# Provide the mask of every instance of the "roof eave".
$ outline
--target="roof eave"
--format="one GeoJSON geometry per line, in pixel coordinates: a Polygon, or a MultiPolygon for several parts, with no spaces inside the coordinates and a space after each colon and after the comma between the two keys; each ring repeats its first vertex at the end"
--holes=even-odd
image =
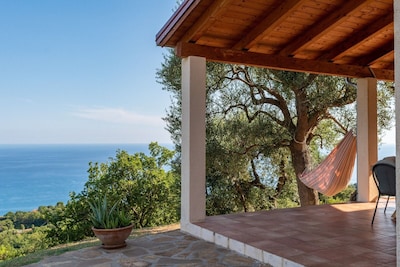
{"type": "Polygon", "coordinates": [[[191,12],[202,0],[185,0],[177,9],[166,23],[156,35],[156,42],[157,46],[162,46],[160,47],[168,46],[172,47],[176,45],[169,42],[171,37],[175,34],[176,30],[180,27],[187,17],[191,12]]]}

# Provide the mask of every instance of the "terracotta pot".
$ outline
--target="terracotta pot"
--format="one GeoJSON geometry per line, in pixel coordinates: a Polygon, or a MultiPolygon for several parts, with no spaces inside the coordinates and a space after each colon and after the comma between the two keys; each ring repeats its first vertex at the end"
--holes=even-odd
{"type": "Polygon", "coordinates": [[[126,242],[125,241],[129,236],[133,228],[133,224],[129,226],[120,228],[110,229],[98,229],[93,227],[92,229],[97,238],[102,242],[102,247],[106,249],[112,249],[121,248],[126,246],[126,242]]]}

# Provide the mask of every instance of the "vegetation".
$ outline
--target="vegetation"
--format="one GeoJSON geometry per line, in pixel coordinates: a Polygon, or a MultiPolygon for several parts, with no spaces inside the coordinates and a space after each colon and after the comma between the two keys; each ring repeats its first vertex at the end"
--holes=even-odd
{"type": "Polygon", "coordinates": [[[37,250],[48,248],[51,245],[47,242],[45,242],[47,233],[47,226],[42,226],[44,216],[43,211],[46,207],[40,207],[38,211],[28,212],[18,212],[14,213],[10,212],[0,218],[0,262],[8,259],[17,257],[31,253],[37,250]]]}
{"type": "Polygon", "coordinates": [[[34,252],[22,255],[14,258],[10,258],[6,260],[0,262],[0,267],[17,267],[24,266],[30,264],[35,263],[41,260],[45,257],[54,256],[59,255],[66,252],[84,248],[87,247],[92,246],[100,243],[96,240],[86,240],[85,242],[75,243],[71,243],[71,244],[54,247],[50,249],[43,250],[35,250],[34,252]]]}
{"type": "Polygon", "coordinates": [[[126,211],[118,209],[118,202],[116,202],[111,206],[108,201],[106,196],[103,197],[93,201],[94,202],[88,202],[91,210],[90,218],[94,228],[101,229],[112,229],[124,227],[128,226],[132,224],[132,219],[130,215],[126,211]]]}
{"type": "Polygon", "coordinates": [[[349,184],[348,187],[337,194],[333,196],[329,197],[321,194],[319,196],[321,203],[326,204],[333,204],[342,203],[350,201],[356,201],[356,195],[357,185],[355,184],[349,184]]]}
{"type": "MultiPolygon", "coordinates": [[[[305,186],[299,179],[304,170],[311,169],[321,161],[325,156],[338,142],[348,130],[355,129],[356,119],[355,103],[357,90],[354,81],[345,78],[274,70],[236,65],[207,62],[206,93],[206,133],[207,165],[206,169],[207,181],[207,214],[214,214],[298,205],[314,205],[319,203],[319,196],[316,191],[305,186]]],[[[181,60],[171,51],[166,56],[161,69],[157,72],[158,80],[172,95],[172,102],[165,118],[177,152],[180,153],[181,129],[181,85],[180,78],[181,60]]],[[[388,129],[393,117],[393,88],[391,84],[380,82],[378,86],[378,96],[379,130],[388,129]]],[[[174,166],[179,169],[179,161],[174,166]]]]}

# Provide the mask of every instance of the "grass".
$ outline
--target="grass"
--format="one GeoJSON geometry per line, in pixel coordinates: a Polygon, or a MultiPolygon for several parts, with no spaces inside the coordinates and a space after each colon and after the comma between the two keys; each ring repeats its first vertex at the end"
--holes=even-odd
{"type": "MultiPolygon", "coordinates": [[[[55,256],[62,254],[69,251],[73,251],[89,247],[101,245],[97,238],[91,238],[86,240],[78,242],[60,245],[55,247],[44,250],[37,251],[26,255],[9,260],[3,261],[0,262],[0,267],[17,267],[24,266],[29,264],[36,263],[48,257],[55,256]]],[[[130,239],[145,235],[154,234],[179,229],[179,224],[173,224],[171,225],[148,228],[138,229],[134,229],[131,234],[129,238],[130,239]]]]}

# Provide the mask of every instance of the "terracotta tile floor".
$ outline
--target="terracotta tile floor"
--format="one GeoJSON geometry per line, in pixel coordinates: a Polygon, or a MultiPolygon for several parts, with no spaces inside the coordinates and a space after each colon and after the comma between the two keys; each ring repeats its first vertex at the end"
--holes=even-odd
{"type": "Polygon", "coordinates": [[[239,241],[304,266],[349,266],[372,267],[381,266],[396,266],[396,241],[395,222],[390,218],[395,209],[394,202],[390,202],[385,215],[383,211],[385,200],[381,198],[374,224],[371,228],[371,221],[375,205],[374,203],[358,203],[316,206],[247,213],[235,214],[207,217],[206,221],[196,225],[231,239],[239,241]]]}

